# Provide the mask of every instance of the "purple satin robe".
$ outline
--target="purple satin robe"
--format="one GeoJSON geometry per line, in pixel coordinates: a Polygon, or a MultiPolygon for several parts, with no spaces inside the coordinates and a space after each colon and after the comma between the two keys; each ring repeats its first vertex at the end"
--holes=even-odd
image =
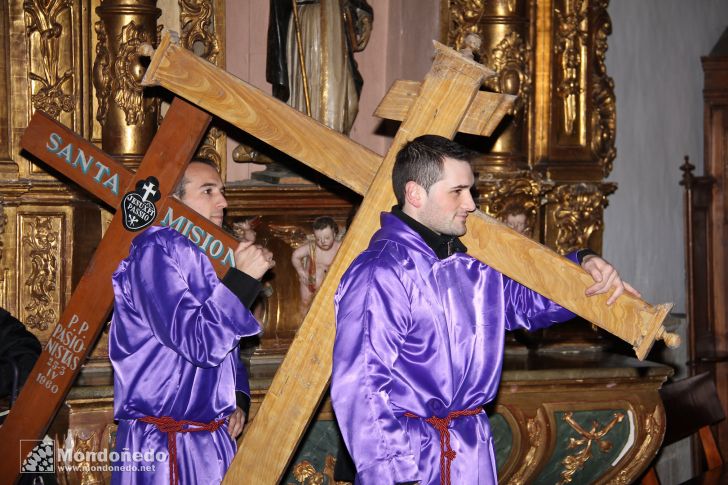
{"type": "MultiPolygon", "coordinates": [[[[134,239],[128,257],[122,261],[113,276],[115,298],[114,312],[109,335],[109,354],[114,370],[114,414],[119,423],[116,438],[116,450],[144,453],[150,450],[168,454],[167,435],[158,431],[154,425],[137,421],[144,416],[170,416],[176,420],[204,422],[228,417],[236,408],[235,390],[249,394],[247,373],[238,356],[238,342],[241,337],[255,335],[261,331],[259,324],[237,296],[221,283],[206,255],[186,238],[170,228],[153,227],[134,239]]],[[[236,451],[236,443],[231,439],[226,424],[214,432],[178,433],[176,440],[180,484],[213,484],[221,481],[236,451]]],[[[112,484],[169,484],[169,461],[137,461],[133,459],[116,463],[125,467],[154,465],[154,471],[112,473],[112,484]]]]}
{"type": "MultiPolygon", "coordinates": [[[[496,398],[501,373],[505,331],[518,328],[537,329],[573,318],[574,314],[462,252],[440,261],[418,234],[395,216],[385,213],[381,216],[381,228],[373,237],[368,248],[352,264],[342,279],[335,298],[337,330],[334,349],[331,399],[343,437],[357,467],[357,484],[387,485],[418,480],[423,484],[440,484],[440,434],[422,419],[405,417],[406,411],[421,417],[444,417],[453,411],[474,409],[496,398]]],[[[457,456],[450,466],[452,484],[497,484],[497,475],[493,442],[486,413],[454,419],[449,426],[451,445],[457,456]]]]}

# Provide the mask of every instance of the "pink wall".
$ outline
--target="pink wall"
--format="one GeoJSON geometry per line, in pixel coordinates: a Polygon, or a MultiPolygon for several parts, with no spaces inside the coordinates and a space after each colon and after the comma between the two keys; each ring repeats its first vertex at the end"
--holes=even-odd
{"type": "MultiPolygon", "coordinates": [[[[359,114],[350,135],[352,139],[383,155],[391,143],[391,137],[376,133],[382,121],[372,115],[382,97],[395,79],[421,80],[429,68],[433,54],[432,39],[436,39],[439,31],[439,12],[440,0],[368,0],[374,11],[374,20],[372,36],[366,49],[355,56],[364,79],[364,86],[360,101],[359,114]]],[[[271,87],[265,80],[266,42],[269,0],[252,0],[248,1],[226,0],[227,70],[238,77],[269,93],[271,87]]],[[[248,179],[251,171],[259,170],[259,166],[232,162],[231,150],[238,144],[231,139],[228,149],[228,181],[248,179]]]]}

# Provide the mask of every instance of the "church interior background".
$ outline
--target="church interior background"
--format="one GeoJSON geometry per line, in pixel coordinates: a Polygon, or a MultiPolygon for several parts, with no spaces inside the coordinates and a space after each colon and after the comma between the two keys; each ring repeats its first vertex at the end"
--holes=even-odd
{"type": "MultiPolygon", "coordinates": [[[[374,14],[367,46],[354,54],[364,84],[350,138],[383,155],[397,126],[372,114],[394,80],[421,80],[431,64],[433,38],[460,51],[469,32],[483,39],[474,57],[498,73],[484,88],[519,95],[513,110],[492,137],[478,141],[461,139],[482,153],[475,163],[479,208],[507,222],[513,217],[525,233],[561,253],[587,246],[602,254],[651,302],[675,302],[670,329],[682,334],[685,345],[672,352],[658,346],[650,357],[667,365],[642,365],[624,357],[605,357],[607,351],[625,352],[584,322],[540,334],[511,336],[500,398],[493,411],[501,480],[508,483],[630,483],[647,467],[657,452],[665,424],[656,391],[665,380],[693,374],[687,299],[681,163],[686,154],[701,174],[714,176],[713,241],[725,241],[728,222],[725,191],[728,130],[721,124],[722,142],[708,137],[711,107],[702,57],[710,55],[728,24],[728,2],[714,0],[368,0],[374,14]],[[586,457],[585,448],[567,448],[566,443],[595,421],[611,451],[586,457]]],[[[112,215],[78,188],[59,180],[18,152],[18,141],[34,110],[42,109],[134,169],[158,127],[155,107],[169,101],[169,94],[153,90],[143,95],[139,84],[144,68],[135,50],[141,42],[154,42],[163,26],[179,32],[184,47],[270,94],[266,65],[269,0],[9,0],[0,6],[0,307],[18,317],[44,344],[112,215]]],[[[245,343],[244,355],[250,369],[254,414],[305,312],[292,255],[298,247],[314,243],[311,224],[318,216],[331,216],[343,230],[356,209],[357,197],[223,123],[214,123],[197,155],[216,161],[228,184],[227,227],[239,237],[254,237],[274,252],[278,265],[254,311],[266,329],[263,338],[245,343]]],[[[114,445],[113,390],[104,332],[50,430],[75,449],[100,449],[114,445]]],[[[326,399],[282,483],[333,483],[331,468],[339,444],[331,406],[326,399]]],[[[712,349],[728,352],[725,278],[711,280],[712,349]]],[[[689,479],[690,443],[682,442],[661,451],[659,468],[664,484],[689,479]]],[[[109,474],[79,471],[58,477],[62,483],[109,483],[109,474]]],[[[725,242],[711,245],[713,272],[727,274],[725,242]]],[[[722,403],[728,403],[728,382],[725,364],[713,364],[722,403]]],[[[721,452],[728,457],[728,426],[717,428],[721,452]]]]}

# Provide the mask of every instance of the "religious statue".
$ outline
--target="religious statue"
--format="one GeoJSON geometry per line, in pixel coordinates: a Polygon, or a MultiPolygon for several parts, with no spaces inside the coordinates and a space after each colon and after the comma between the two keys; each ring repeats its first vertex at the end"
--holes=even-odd
{"type": "Polygon", "coordinates": [[[348,135],[358,111],[358,101],[363,82],[352,53],[362,51],[368,42],[372,27],[373,11],[365,0],[270,0],[270,9],[266,79],[272,84],[274,96],[337,131],[348,135]]]}
{"type": "Polygon", "coordinates": [[[482,45],[482,41],[480,37],[477,33],[471,32],[464,37],[463,43],[463,48],[459,52],[464,56],[476,62],[480,62],[480,50],[482,45]]]}
{"type": "Polygon", "coordinates": [[[313,238],[307,238],[307,242],[296,249],[292,255],[292,263],[299,277],[301,301],[301,313],[305,315],[313,299],[314,295],[321,285],[335,256],[341,245],[338,226],[333,218],[326,216],[315,218],[313,225],[313,238]]]}

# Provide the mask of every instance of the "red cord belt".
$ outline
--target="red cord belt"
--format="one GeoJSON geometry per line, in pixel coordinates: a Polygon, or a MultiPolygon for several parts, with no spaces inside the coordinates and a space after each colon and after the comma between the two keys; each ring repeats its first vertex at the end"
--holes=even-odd
{"type": "Polygon", "coordinates": [[[467,410],[452,411],[446,417],[442,418],[435,416],[427,418],[423,418],[407,411],[404,416],[411,418],[415,418],[422,419],[434,427],[440,433],[440,461],[441,485],[451,485],[450,476],[450,470],[452,461],[456,458],[456,452],[450,447],[450,441],[449,424],[454,419],[465,416],[472,416],[482,412],[482,407],[467,410]]]}
{"type": "Polygon", "coordinates": [[[158,430],[163,433],[167,433],[169,455],[170,485],[177,485],[179,480],[179,474],[176,453],[176,433],[184,433],[204,431],[214,432],[218,430],[225,421],[225,419],[213,420],[208,423],[202,423],[193,421],[183,420],[177,421],[168,416],[157,417],[151,416],[139,418],[139,421],[155,425],[158,430]],[[193,425],[193,428],[188,427],[193,425]]]}

